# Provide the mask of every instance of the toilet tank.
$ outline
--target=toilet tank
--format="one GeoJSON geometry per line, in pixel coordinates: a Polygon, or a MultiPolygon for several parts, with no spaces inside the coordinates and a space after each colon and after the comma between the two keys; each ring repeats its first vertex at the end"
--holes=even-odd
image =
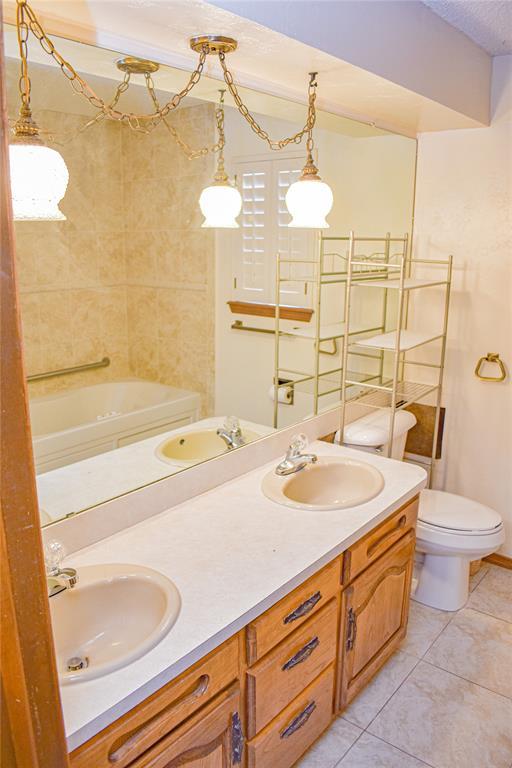
{"type": "MultiPolygon", "coordinates": [[[[376,453],[381,453],[386,456],[390,439],[390,421],[391,413],[390,409],[380,409],[356,420],[345,426],[343,444],[352,447],[376,453]]],[[[403,459],[408,432],[417,422],[416,417],[408,411],[402,410],[395,413],[395,417],[390,457],[399,460],[403,459]]],[[[338,431],[335,437],[335,442],[340,444],[340,432],[338,431]]]]}

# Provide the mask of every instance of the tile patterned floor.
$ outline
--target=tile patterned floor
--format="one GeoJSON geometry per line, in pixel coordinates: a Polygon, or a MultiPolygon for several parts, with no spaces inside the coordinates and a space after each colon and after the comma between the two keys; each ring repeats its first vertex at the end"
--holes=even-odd
{"type": "Polygon", "coordinates": [[[464,609],[450,614],[412,602],[408,636],[402,646],[370,684],[298,764],[297,768],[512,768],[512,571],[485,564],[470,582],[470,596],[464,609]]]}

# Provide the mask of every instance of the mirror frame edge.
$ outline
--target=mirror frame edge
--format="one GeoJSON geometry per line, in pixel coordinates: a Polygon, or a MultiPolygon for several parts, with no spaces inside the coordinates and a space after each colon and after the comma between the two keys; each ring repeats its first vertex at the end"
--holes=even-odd
{"type": "Polygon", "coordinates": [[[1,446],[2,450],[0,534],[1,556],[1,618],[3,627],[0,662],[3,721],[4,729],[1,752],[8,768],[66,768],[69,764],[52,635],[37,498],[21,332],[21,323],[15,267],[15,245],[10,191],[8,143],[9,130],[6,102],[2,10],[0,6],[0,93],[1,99],[0,150],[1,188],[0,211],[1,281],[2,303],[1,309],[2,361],[0,374],[1,400],[1,446]]]}

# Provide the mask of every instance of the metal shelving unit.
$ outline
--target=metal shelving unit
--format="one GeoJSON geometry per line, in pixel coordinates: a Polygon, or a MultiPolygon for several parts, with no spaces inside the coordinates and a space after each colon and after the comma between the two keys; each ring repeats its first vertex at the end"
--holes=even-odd
{"type": "Polygon", "coordinates": [[[367,259],[361,261],[355,254],[355,244],[358,239],[351,232],[347,271],[345,309],[344,319],[347,341],[343,348],[342,369],[347,372],[342,381],[341,435],[345,426],[346,404],[355,402],[365,407],[390,409],[390,440],[388,446],[388,457],[390,453],[394,432],[396,412],[435,393],[435,418],[430,461],[430,483],[432,478],[437,446],[446,345],[446,340],[452,272],[452,256],[445,260],[431,260],[411,258],[408,254],[406,237],[404,241],[404,250],[396,261],[378,264],[383,273],[371,281],[359,279],[356,268],[369,263],[367,259]],[[362,288],[382,289],[385,303],[390,290],[397,293],[397,309],[396,328],[390,332],[385,329],[379,334],[348,342],[350,329],[352,298],[353,291],[362,288]],[[418,290],[427,290],[434,287],[444,289],[444,308],[440,333],[432,333],[406,329],[407,312],[412,293],[418,290]],[[362,348],[379,352],[379,381],[359,381],[350,375],[348,367],[350,356],[362,348]],[[426,346],[440,341],[439,360],[435,363],[427,361],[407,358],[409,352],[426,346]],[[405,372],[413,366],[429,368],[437,373],[435,384],[426,384],[408,380],[405,372]],[[414,274],[420,267],[438,270],[441,274],[433,278],[418,277],[414,274]],[[392,354],[391,374],[386,376],[384,371],[383,356],[386,352],[392,354]]]}
{"type": "MultiPolygon", "coordinates": [[[[380,322],[372,325],[360,323],[347,326],[345,317],[346,287],[349,276],[348,266],[350,256],[358,242],[372,249],[371,257],[361,257],[357,264],[353,264],[351,273],[360,283],[372,282],[385,275],[384,268],[390,266],[391,248],[398,245],[400,255],[407,253],[407,235],[403,238],[392,238],[389,233],[380,238],[374,237],[358,238],[319,235],[317,252],[313,260],[294,259],[278,254],[276,273],[275,359],[274,374],[274,428],[278,426],[279,409],[278,394],[281,380],[286,379],[298,390],[305,391],[312,395],[312,413],[318,415],[321,398],[339,392],[341,400],[343,390],[342,361],[349,340],[369,333],[382,334],[386,329],[387,298],[384,299],[380,322]],[[299,281],[312,285],[315,292],[315,317],[312,326],[283,329],[280,314],[282,285],[287,282],[294,283],[299,281]],[[311,369],[304,371],[281,365],[280,340],[284,337],[293,337],[313,342],[313,359],[311,369]],[[322,324],[322,308],[324,289],[339,285],[339,319],[322,324]],[[323,370],[320,362],[323,355],[339,356],[339,365],[323,370]],[[302,270],[306,264],[310,265],[311,277],[297,276],[294,270],[298,265],[302,270]],[[326,342],[332,345],[330,349],[325,349],[326,342]]],[[[384,357],[382,352],[379,374],[362,374],[351,371],[351,378],[359,383],[368,383],[382,376],[384,357]]],[[[361,350],[351,352],[353,357],[367,358],[375,356],[361,350]]]]}

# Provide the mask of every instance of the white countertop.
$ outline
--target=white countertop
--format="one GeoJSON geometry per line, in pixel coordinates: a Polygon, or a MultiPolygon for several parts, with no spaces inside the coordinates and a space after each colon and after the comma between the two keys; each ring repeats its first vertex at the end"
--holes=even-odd
{"type": "MultiPolygon", "coordinates": [[[[42,513],[43,524],[56,521],[169,476],[190,467],[193,463],[165,462],[156,455],[156,450],[161,443],[175,436],[204,429],[214,429],[224,424],[225,417],[218,416],[203,419],[185,426],[164,432],[146,439],[37,475],[36,479],[39,503],[42,513]]],[[[245,420],[240,420],[241,427],[256,432],[263,437],[275,431],[270,427],[245,420]]]]}
{"type": "Polygon", "coordinates": [[[155,648],[128,666],[100,678],[61,687],[61,693],[66,731],[70,752],[179,674],[239,630],[331,560],[425,486],[427,474],[420,467],[317,441],[309,448],[319,455],[344,455],[366,461],[379,469],[385,478],[384,491],[366,504],[342,510],[312,512],[280,506],[263,496],[260,487],[263,476],[276,465],[275,461],[168,510],[74,554],[65,563],[79,569],[81,565],[104,563],[132,563],[153,568],[172,579],[181,593],[182,610],[172,630],[155,648]]]}

